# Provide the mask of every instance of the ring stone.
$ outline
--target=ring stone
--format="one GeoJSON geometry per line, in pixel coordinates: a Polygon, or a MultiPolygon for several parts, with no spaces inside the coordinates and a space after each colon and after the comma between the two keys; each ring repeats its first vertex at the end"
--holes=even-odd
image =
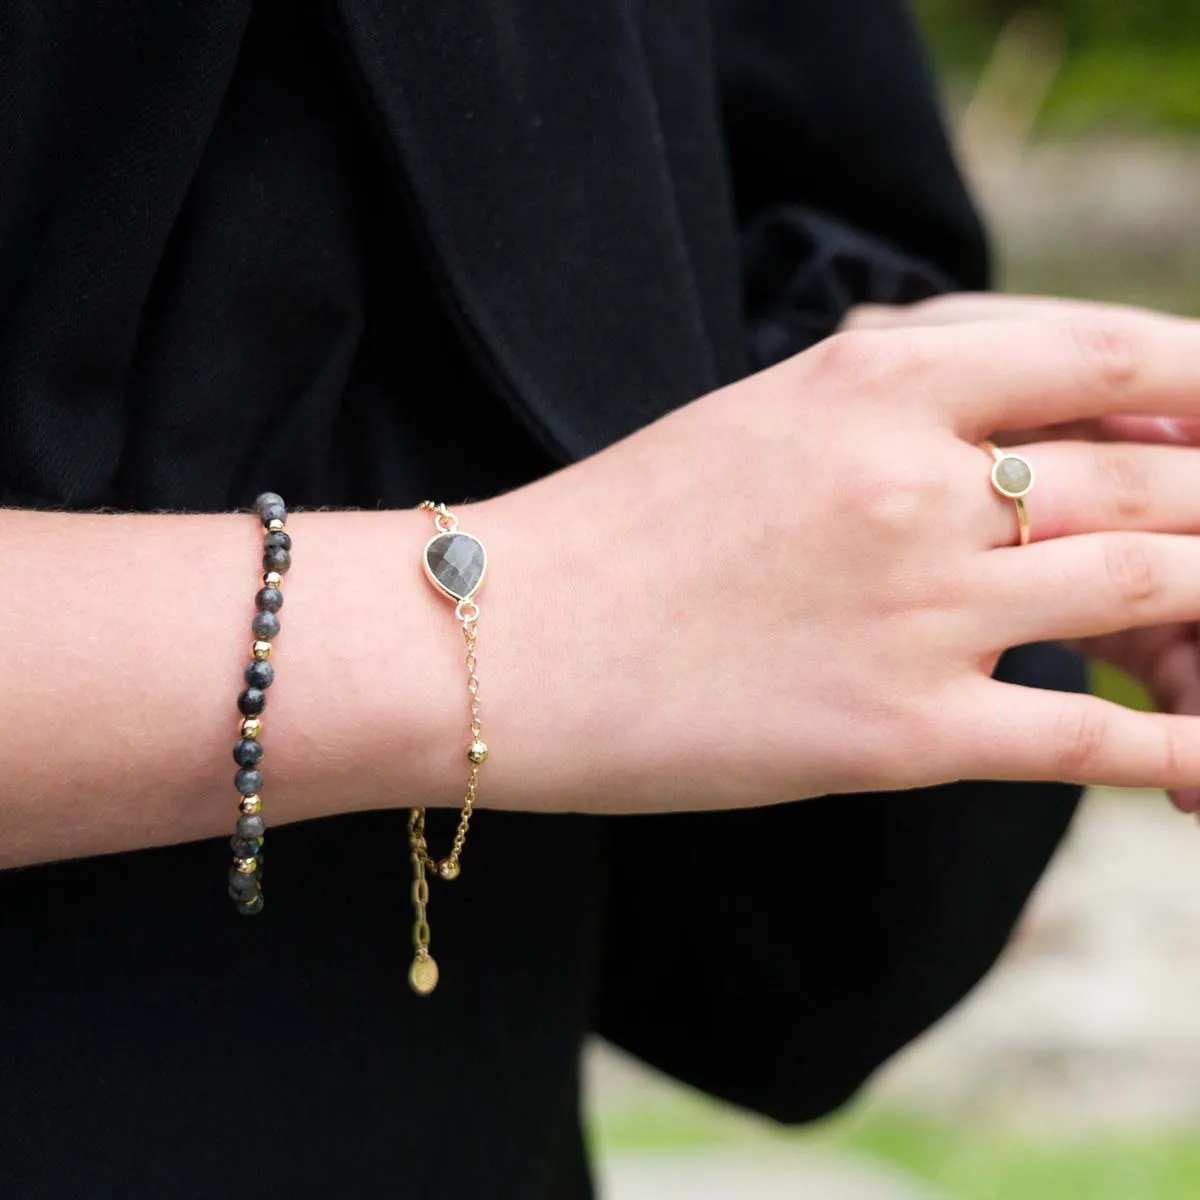
{"type": "Polygon", "coordinates": [[[1022,457],[1015,455],[1004,455],[995,462],[992,471],[992,482],[998,493],[1009,499],[1020,499],[1030,491],[1034,482],[1033,472],[1029,463],[1022,457]]]}

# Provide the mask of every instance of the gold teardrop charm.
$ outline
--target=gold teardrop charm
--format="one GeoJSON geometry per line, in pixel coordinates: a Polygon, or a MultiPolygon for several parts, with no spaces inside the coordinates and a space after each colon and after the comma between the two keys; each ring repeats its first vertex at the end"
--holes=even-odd
{"type": "Polygon", "coordinates": [[[409,982],[412,989],[417,995],[427,995],[433,992],[437,986],[439,978],[439,971],[435,960],[426,952],[415,957],[410,967],[409,974],[409,982]]]}

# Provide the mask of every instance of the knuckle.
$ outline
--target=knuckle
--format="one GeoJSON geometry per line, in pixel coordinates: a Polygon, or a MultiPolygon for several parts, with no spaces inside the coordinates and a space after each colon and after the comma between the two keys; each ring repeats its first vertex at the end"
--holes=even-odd
{"type": "Polygon", "coordinates": [[[840,388],[855,390],[866,381],[883,374],[881,340],[876,333],[862,330],[843,330],[820,342],[808,352],[806,358],[817,374],[840,388]]]}
{"type": "Polygon", "coordinates": [[[887,544],[898,545],[928,526],[945,497],[946,487],[945,481],[902,454],[889,459],[864,462],[854,471],[848,493],[854,518],[864,532],[873,532],[875,541],[883,538],[887,544]]]}
{"type": "Polygon", "coordinates": [[[1069,781],[1090,778],[1099,762],[1106,741],[1108,721],[1103,709],[1098,706],[1084,706],[1077,703],[1065,703],[1053,728],[1052,762],[1059,778],[1069,781]]]}
{"type": "Polygon", "coordinates": [[[1106,547],[1106,571],[1123,618],[1136,620],[1159,596],[1161,589],[1161,571],[1145,539],[1134,536],[1111,538],[1106,547]]]}
{"type": "Polygon", "coordinates": [[[810,362],[818,374],[842,391],[865,397],[889,395],[907,378],[921,370],[924,357],[913,339],[901,331],[881,329],[856,329],[837,333],[821,342],[809,352],[810,362]]]}
{"type": "Polygon", "coordinates": [[[1151,482],[1145,459],[1125,447],[1113,445],[1096,447],[1096,470],[1102,494],[1108,498],[1115,519],[1124,521],[1140,521],[1146,517],[1150,506],[1151,482]]]}
{"type": "Polygon", "coordinates": [[[1138,340],[1131,328],[1110,317],[1075,317],[1067,322],[1068,332],[1080,356],[1087,381],[1104,394],[1117,398],[1124,397],[1134,390],[1140,375],[1140,349],[1138,340]]]}

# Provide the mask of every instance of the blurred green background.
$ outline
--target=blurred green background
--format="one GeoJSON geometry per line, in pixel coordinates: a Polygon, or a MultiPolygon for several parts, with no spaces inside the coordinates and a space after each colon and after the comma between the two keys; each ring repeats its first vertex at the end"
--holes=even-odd
{"type": "MultiPolygon", "coordinates": [[[[781,1132],[648,1075],[600,1047],[592,1063],[591,1130],[605,1200],[805,1197],[822,1200],[1191,1200],[1200,1198],[1200,853],[1196,834],[1157,795],[1107,794],[1091,798],[1005,963],[956,1018],[902,1061],[893,1081],[821,1127],[781,1132]],[[779,1160],[776,1183],[754,1171],[779,1160]]],[[[999,286],[1006,290],[1086,296],[1200,315],[1200,0],[913,0],[937,61],[962,162],[995,235],[999,286]]],[[[1141,690],[1112,670],[1096,670],[1095,690],[1127,704],[1145,704],[1141,690]]]]}
{"type": "Polygon", "coordinates": [[[1194,0],[1063,0],[1033,5],[1016,0],[916,0],[916,6],[939,61],[950,76],[969,76],[978,72],[994,49],[997,37],[1009,22],[1030,16],[1044,18],[1047,27],[1060,37],[1066,52],[1062,69],[1050,91],[1039,125],[1043,132],[1060,135],[1086,135],[1113,130],[1192,133],[1200,129],[1200,88],[1197,84],[1197,64],[1200,59],[1200,5],[1194,0]]]}

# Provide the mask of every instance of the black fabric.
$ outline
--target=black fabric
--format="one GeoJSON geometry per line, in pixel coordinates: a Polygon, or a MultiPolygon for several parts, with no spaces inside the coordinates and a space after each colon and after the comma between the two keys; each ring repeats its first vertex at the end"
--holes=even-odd
{"type": "MultiPolygon", "coordinates": [[[[7,0],[0,24],[0,499],[60,507],[228,509],[274,487],[298,504],[407,505],[430,493],[452,500],[498,493],[607,443],[677,404],[824,337],[855,300],[898,300],[986,282],[984,242],[947,150],[925,69],[900,0],[616,3],[216,0],[185,6],[145,0],[7,0]],[[476,425],[468,444],[438,418],[450,403],[476,425]]],[[[443,985],[430,1003],[405,988],[407,920],[402,814],[381,810],[272,832],[270,909],[253,923],[234,916],[220,886],[224,844],[198,844],[0,874],[0,1195],[14,1199],[380,1196],[569,1200],[590,1194],[578,1125],[577,1055],[595,1028],[697,1085],[785,1120],[807,1119],[842,1101],[891,1052],[951,1006],[989,966],[1070,817],[1073,788],[962,785],[926,794],[830,799],[755,813],[616,819],[482,814],[470,872],[438,898],[443,985]]],[[[1011,676],[1039,686],[1080,687],[1076,662],[1036,648],[1005,659],[1011,676]]],[[[434,836],[446,836],[451,815],[433,813],[434,836]]]]}
{"type": "MultiPolygon", "coordinates": [[[[609,874],[605,914],[615,935],[604,941],[598,1025],[609,1035],[660,1068],[704,1089],[790,1122],[812,1120],[845,1102],[878,1066],[960,999],[992,964],[1010,934],[1012,922],[1068,824],[1075,790],[1054,783],[1023,786],[969,783],[909,793],[830,797],[784,808],[691,816],[685,850],[691,861],[678,865],[678,824],[664,816],[609,821],[602,835],[623,866],[609,874]],[[630,986],[630,930],[643,977],[630,986]],[[643,864],[641,885],[628,887],[637,859],[643,864]]],[[[1082,686],[1078,660],[1054,647],[1026,647],[1004,656],[998,675],[1033,687],[1082,686]]]]}

